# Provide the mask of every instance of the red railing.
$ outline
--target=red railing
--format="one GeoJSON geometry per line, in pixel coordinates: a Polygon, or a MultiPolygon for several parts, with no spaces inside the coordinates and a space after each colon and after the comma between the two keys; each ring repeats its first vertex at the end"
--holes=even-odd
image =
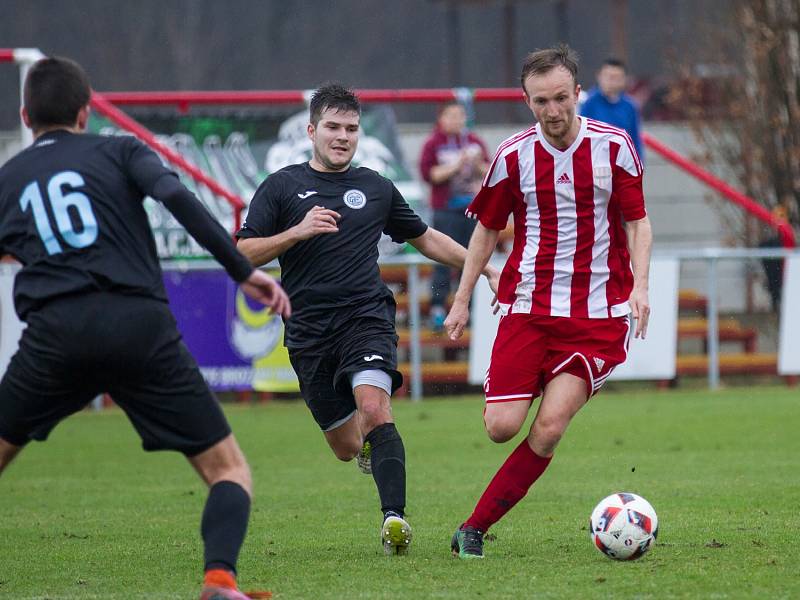
{"type": "MultiPolygon", "coordinates": [[[[133,134],[159,153],[172,165],[183,170],[198,183],[204,184],[214,193],[224,198],[232,207],[233,217],[234,233],[241,227],[241,211],[247,205],[241,198],[227,189],[200,169],[188,162],[184,157],[167,146],[158,141],[154,134],[135,120],[130,117],[105,98],[103,94],[92,92],[91,104],[94,109],[121,128],[133,134]]],[[[14,49],[0,49],[0,62],[15,62],[18,58],[14,49]]],[[[294,100],[302,102],[302,95],[300,100],[294,100]]]]}
{"type": "Polygon", "coordinates": [[[241,211],[246,205],[244,201],[236,195],[229,191],[201,170],[187,161],[184,157],[164,144],[158,141],[154,134],[115,106],[104,96],[104,95],[94,92],[90,103],[94,109],[123,129],[132,133],[163,156],[171,163],[185,171],[196,181],[205,185],[214,193],[226,199],[233,209],[234,217],[234,232],[239,230],[241,223],[241,211]]]}
{"type": "MultiPolygon", "coordinates": [[[[196,91],[148,92],[104,92],[104,97],[114,104],[131,106],[154,105],[173,105],[186,112],[191,105],[248,104],[294,104],[306,102],[307,92],[296,90],[276,90],[274,91],[196,91]]],[[[415,102],[420,103],[442,102],[459,98],[457,91],[446,89],[366,89],[357,91],[360,100],[365,103],[388,102],[415,102]]],[[[472,98],[476,101],[484,102],[489,101],[503,102],[522,99],[522,92],[516,88],[483,88],[472,90],[472,98]]]]}
{"type": "Polygon", "coordinates": [[[789,248],[795,247],[796,241],[794,232],[790,224],[786,221],[775,217],[771,212],[751,198],[735,189],[724,181],[705,170],[665,145],[651,135],[644,133],[641,137],[647,146],[689,174],[715,190],[732,202],[743,208],[749,213],[778,232],[783,246],[789,248]]]}

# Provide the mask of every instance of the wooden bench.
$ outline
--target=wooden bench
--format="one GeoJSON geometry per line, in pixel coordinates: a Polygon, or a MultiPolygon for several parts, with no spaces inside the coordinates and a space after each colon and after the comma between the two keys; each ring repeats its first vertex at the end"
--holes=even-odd
{"type": "MultiPolygon", "coordinates": [[[[420,346],[448,348],[468,349],[470,342],[470,334],[469,330],[465,330],[461,337],[457,340],[453,341],[444,332],[436,333],[424,327],[420,327],[420,346]]],[[[398,347],[407,348],[410,343],[410,331],[407,329],[398,329],[397,331],[399,338],[398,347]]]]}
{"type": "MultiPolygon", "coordinates": [[[[422,377],[423,383],[466,383],[468,377],[469,363],[466,361],[452,362],[428,363],[422,363],[422,377]]],[[[410,363],[402,363],[398,365],[398,369],[406,379],[410,379],[411,367],[410,363]]]]}
{"type": "MultiPolygon", "coordinates": [[[[385,283],[406,284],[408,280],[408,267],[404,265],[380,265],[380,269],[381,277],[385,283]]],[[[418,265],[418,272],[420,277],[430,277],[433,272],[433,265],[428,264],[418,265]]]]}
{"type": "MultiPolygon", "coordinates": [[[[756,351],[757,341],[757,332],[754,328],[742,326],[735,318],[721,319],[718,324],[719,342],[742,342],[744,353],[752,353],[756,351]]],[[[678,322],[678,339],[701,339],[704,343],[705,352],[707,351],[708,329],[708,321],[704,318],[680,318],[678,322]]]]}
{"type": "Polygon", "coordinates": [[[705,315],[707,310],[707,298],[695,290],[687,289],[681,289],[678,293],[678,305],[679,311],[692,312],[699,313],[705,315]]]}
{"type": "MultiPolygon", "coordinates": [[[[739,353],[737,354],[719,354],[719,361],[720,374],[725,375],[777,375],[777,353],[739,353]]],[[[708,374],[708,355],[682,355],[677,357],[676,369],[678,376],[703,375],[708,374]]]]}

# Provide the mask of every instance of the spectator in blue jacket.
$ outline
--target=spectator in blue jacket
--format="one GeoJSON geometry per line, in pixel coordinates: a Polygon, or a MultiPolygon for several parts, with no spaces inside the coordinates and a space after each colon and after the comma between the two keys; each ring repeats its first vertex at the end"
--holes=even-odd
{"type": "Polygon", "coordinates": [[[640,112],[639,107],[635,100],[625,93],[627,81],[627,71],[625,63],[621,60],[614,58],[607,58],[603,63],[597,75],[597,85],[590,90],[587,97],[580,110],[580,114],[587,117],[608,123],[626,130],[631,137],[640,159],[644,160],[643,148],[640,133],[640,112]]]}

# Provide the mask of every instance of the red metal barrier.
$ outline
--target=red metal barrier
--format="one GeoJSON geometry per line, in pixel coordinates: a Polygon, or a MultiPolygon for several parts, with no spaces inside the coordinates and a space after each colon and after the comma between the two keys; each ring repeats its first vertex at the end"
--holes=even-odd
{"type": "Polygon", "coordinates": [[[103,97],[113,104],[134,106],[149,105],[174,105],[184,112],[192,105],[249,104],[296,104],[305,102],[303,91],[213,91],[209,92],[189,91],[177,92],[103,92],[103,97]]]}
{"type": "Polygon", "coordinates": [[[676,152],[645,132],[642,137],[647,146],[689,174],[718,192],[732,202],[743,208],[756,218],[762,221],[778,232],[784,247],[791,248],[796,246],[795,234],[790,224],[783,220],[775,218],[770,211],[756,201],[735,189],[724,181],[698,166],[685,157],[676,152]]]}
{"type": "MultiPolygon", "coordinates": [[[[186,111],[191,105],[250,104],[291,104],[304,103],[306,99],[306,92],[297,90],[270,91],[178,91],[134,92],[104,92],[103,96],[112,103],[119,105],[139,106],[144,105],[172,105],[186,111]]],[[[458,98],[458,93],[451,89],[365,89],[355,91],[362,102],[369,103],[385,102],[428,103],[450,101],[458,98]]],[[[473,90],[473,100],[483,102],[487,101],[504,102],[522,100],[522,91],[516,88],[487,88],[473,90]]]]}
{"type": "Polygon", "coordinates": [[[158,141],[153,133],[119,109],[101,95],[95,92],[92,96],[91,103],[93,108],[120,127],[132,133],[152,148],[164,156],[168,161],[184,170],[196,181],[204,184],[216,194],[223,197],[231,204],[234,214],[234,232],[240,228],[241,222],[241,210],[246,206],[243,200],[225,188],[198,168],[189,163],[184,157],[167,146],[158,141]]]}
{"type": "MultiPolygon", "coordinates": [[[[183,170],[197,182],[205,185],[214,193],[224,198],[231,206],[233,211],[234,233],[241,227],[241,211],[246,205],[242,199],[228,190],[201,170],[190,163],[182,156],[157,140],[153,133],[123,112],[100,94],[94,92],[91,99],[91,104],[93,108],[123,129],[132,133],[152,148],[158,151],[167,161],[183,170]]],[[[14,49],[0,49],[0,62],[13,62],[17,59],[14,49]]],[[[300,100],[294,100],[302,102],[302,93],[300,93],[300,100]]]]}

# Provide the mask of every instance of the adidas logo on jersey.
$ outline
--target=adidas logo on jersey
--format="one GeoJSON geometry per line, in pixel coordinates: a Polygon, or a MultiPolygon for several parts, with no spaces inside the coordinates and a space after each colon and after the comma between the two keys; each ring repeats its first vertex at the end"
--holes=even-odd
{"type": "Polygon", "coordinates": [[[605,366],[605,361],[602,359],[597,357],[593,357],[593,359],[598,371],[602,371],[604,364],[605,366]]]}
{"type": "Polygon", "coordinates": [[[564,172],[556,181],[557,184],[572,184],[571,180],[566,172],[564,172]]]}

